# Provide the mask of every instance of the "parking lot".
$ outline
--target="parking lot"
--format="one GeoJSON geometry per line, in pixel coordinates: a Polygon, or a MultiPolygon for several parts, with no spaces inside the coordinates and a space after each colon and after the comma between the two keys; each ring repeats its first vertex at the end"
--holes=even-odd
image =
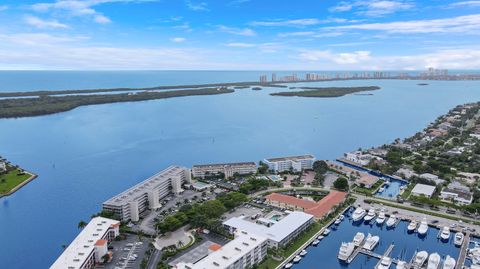
{"type": "Polygon", "coordinates": [[[230,219],[230,218],[234,217],[247,216],[247,217],[255,215],[262,212],[262,209],[260,208],[255,207],[248,204],[243,206],[238,207],[233,211],[225,213],[222,218],[222,220],[230,219]]]}
{"type": "Polygon", "coordinates": [[[144,238],[140,241],[136,235],[132,235],[128,234],[126,240],[116,241],[112,241],[109,248],[113,253],[112,261],[106,264],[105,268],[112,269],[136,268],[140,268],[140,263],[145,257],[145,253],[149,247],[149,240],[146,238],[144,238]]]}

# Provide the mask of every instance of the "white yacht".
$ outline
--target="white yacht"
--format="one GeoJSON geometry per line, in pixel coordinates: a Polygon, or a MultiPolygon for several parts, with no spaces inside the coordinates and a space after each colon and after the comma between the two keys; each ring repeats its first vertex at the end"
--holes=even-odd
{"type": "Polygon", "coordinates": [[[341,222],[340,218],[337,218],[334,223],[336,225],[340,224],[341,222]]]}
{"type": "Polygon", "coordinates": [[[444,226],[442,230],[440,236],[441,239],[447,241],[450,237],[450,230],[448,226],[444,226]]]}
{"type": "Polygon", "coordinates": [[[353,221],[355,222],[360,220],[364,217],[366,213],[365,209],[361,208],[362,207],[357,207],[353,213],[352,216],[353,221]]]}
{"type": "Polygon", "coordinates": [[[405,261],[398,261],[396,268],[397,269],[406,269],[407,264],[406,263],[405,261]]]}
{"type": "Polygon", "coordinates": [[[328,236],[328,235],[331,231],[331,230],[327,228],[327,229],[324,230],[323,234],[324,236],[328,236]]]}
{"type": "Polygon", "coordinates": [[[304,257],[308,252],[304,249],[298,254],[302,257],[304,257]]]}
{"type": "Polygon", "coordinates": [[[379,241],[379,236],[373,236],[370,234],[368,234],[368,235],[363,246],[363,248],[369,250],[373,250],[375,248],[379,241]]]}
{"type": "Polygon", "coordinates": [[[376,223],[380,225],[381,225],[385,222],[386,218],[385,213],[383,210],[379,213],[379,215],[376,219],[376,223]]]}
{"type": "Polygon", "coordinates": [[[416,254],[413,261],[413,266],[414,268],[418,268],[422,267],[428,257],[428,252],[424,251],[421,251],[417,253],[416,254]]]}
{"type": "Polygon", "coordinates": [[[435,253],[430,254],[429,256],[427,265],[427,269],[438,269],[439,267],[440,262],[441,258],[439,254],[435,252],[435,253]]]}
{"type": "Polygon", "coordinates": [[[320,242],[321,241],[317,239],[312,242],[312,246],[317,246],[320,242]]]}
{"type": "Polygon", "coordinates": [[[350,257],[353,252],[355,247],[353,243],[351,242],[347,243],[342,243],[340,249],[339,248],[338,259],[344,261],[345,261],[350,257]]]}
{"type": "Polygon", "coordinates": [[[415,229],[417,228],[417,222],[416,220],[412,220],[409,224],[407,228],[408,232],[412,232],[416,230],[415,229]]]}
{"type": "Polygon", "coordinates": [[[289,269],[292,268],[293,264],[294,263],[287,263],[284,267],[285,269],[289,269]]]}
{"type": "Polygon", "coordinates": [[[374,209],[372,208],[370,208],[368,212],[364,218],[365,222],[366,220],[367,222],[372,220],[372,219],[376,217],[376,214],[374,209]]]}
{"type": "Polygon", "coordinates": [[[324,240],[324,236],[322,235],[320,235],[316,238],[321,241],[323,238],[324,240]]]}
{"type": "Polygon", "coordinates": [[[443,264],[442,269],[454,269],[456,264],[456,260],[450,256],[448,255],[447,255],[443,264]]]}
{"type": "Polygon", "coordinates": [[[426,218],[423,218],[419,226],[417,231],[419,235],[425,235],[428,231],[428,224],[426,218]]]}
{"type": "Polygon", "coordinates": [[[365,234],[360,232],[357,232],[353,239],[353,241],[354,245],[358,247],[359,246],[363,243],[365,238],[365,234]]]}
{"type": "Polygon", "coordinates": [[[383,185],[378,191],[378,193],[383,193],[381,192],[385,191],[385,187],[383,185]]]}
{"type": "Polygon", "coordinates": [[[464,238],[464,234],[461,232],[457,232],[456,234],[455,232],[454,242],[455,246],[461,246],[463,244],[464,238]]]}
{"type": "Polygon", "coordinates": [[[375,269],[389,269],[392,263],[392,259],[390,257],[384,256],[379,262],[375,267],[375,269]]]}
{"type": "Polygon", "coordinates": [[[393,227],[395,224],[397,220],[395,215],[394,214],[390,215],[390,216],[386,222],[387,227],[393,227]]]}
{"type": "Polygon", "coordinates": [[[303,258],[302,257],[298,255],[294,257],[296,258],[293,259],[294,264],[295,263],[301,262],[299,261],[303,258]]]}

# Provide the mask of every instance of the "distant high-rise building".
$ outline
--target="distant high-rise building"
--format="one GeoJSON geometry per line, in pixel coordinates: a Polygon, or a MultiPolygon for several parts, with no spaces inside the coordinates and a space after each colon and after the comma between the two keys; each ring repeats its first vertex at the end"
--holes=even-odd
{"type": "Polygon", "coordinates": [[[272,79],[271,77],[272,82],[278,81],[277,80],[276,73],[272,73],[272,79]]]}

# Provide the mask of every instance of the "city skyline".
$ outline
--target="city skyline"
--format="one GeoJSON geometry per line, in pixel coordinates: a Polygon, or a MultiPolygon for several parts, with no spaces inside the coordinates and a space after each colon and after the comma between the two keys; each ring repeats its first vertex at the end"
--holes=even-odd
{"type": "Polygon", "coordinates": [[[463,69],[480,69],[480,1],[415,1],[411,0],[341,1],[298,1],[294,3],[288,2],[249,0],[216,1],[104,0],[40,0],[22,1],[4,0],[0,5],[0,70],[423,70],[429,67],[454,70],[463,69]]]}

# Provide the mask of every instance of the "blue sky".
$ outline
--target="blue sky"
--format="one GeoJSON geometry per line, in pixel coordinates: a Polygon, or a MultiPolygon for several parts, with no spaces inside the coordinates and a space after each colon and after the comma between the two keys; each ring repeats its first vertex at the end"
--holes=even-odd
{"type": "Polygon", "coordinates": [[[310,0],[285,1],[277,0],[56,0],[38,0],[34,1],[0,0],[0,69],[25,69],[124,70],[220,69],[236,70],[420,70],[429,67],[456,69],[480,69],[480,1],[416,0],[348,0],[344,1],[310,0]]]}

